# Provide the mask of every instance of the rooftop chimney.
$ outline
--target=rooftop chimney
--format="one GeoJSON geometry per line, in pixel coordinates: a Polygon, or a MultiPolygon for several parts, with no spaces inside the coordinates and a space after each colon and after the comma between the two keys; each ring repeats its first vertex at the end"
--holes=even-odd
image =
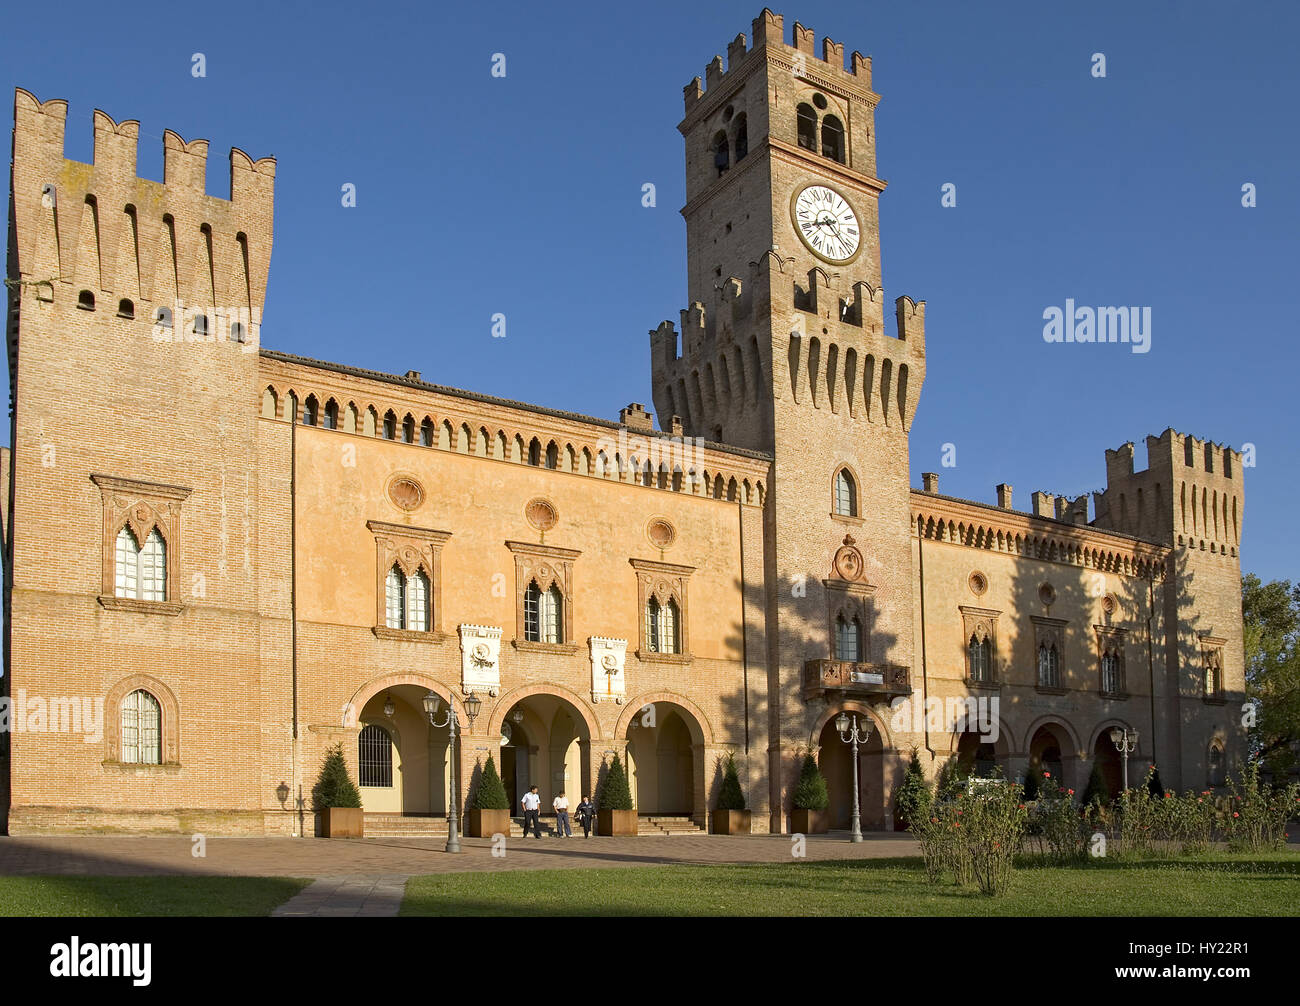
{"type": "Polygon", "coordinates": [[[930,472],[922,474],[924,492],[938,494],[938,479],[939,477],[937,473],[930,472]]]}
{"type": "Polygon", "coordinates": [[[1012,485],[1005,483],[996,485],[997,503],[998,507],[1009,510],[1012,509],[1012,497],[1013,489],[1012,485]]]}
{"type": "Polygon", "coordinates": [[[1041,491],[1034,491],[1031,496],[1032,502],[1032,511],[1034,515],[1040,517],[1051,518],[1055,516],[1054,509],[1055,496],[1041,491]]]}
{"type": "Polygon", "coordinates": [[[620,411],[620,423],[630,428],[646,432],[653,432],[653,419],[651,414],[647,412],[641,403],[631,403],[620,411]]]}

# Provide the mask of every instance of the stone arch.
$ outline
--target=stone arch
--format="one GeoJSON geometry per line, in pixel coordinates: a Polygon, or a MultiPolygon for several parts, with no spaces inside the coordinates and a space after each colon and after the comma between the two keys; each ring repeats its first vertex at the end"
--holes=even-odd
{"type": "Polygon", "coordinates": [[[627,701],[617,721],[614,732],[616,738],[625,737],[632,719],[640,714],[647,705],[653,705],[661,702],[677,706],[690,715],[684,720],[690,732],[693,744],[714,744],[712,728],[707,718],[699,707],[684,696],[674,692],[664,691],[656,691],[642,694],[627,701]]]}
{"type": "Polygon", "coordinates": [[[1070,723],[1058,715],[1048,714],[1036,718],[1025,731],[1021,747],[1022,751],[1028,752],[1034,736],[1041,727],[1056,728],[1064,732],[1072,748],[1072,752],[1077,755],[1085,750],[1082,746],[1077,732],[1070,723]]]}
{"type": "Polygon", "coordinates": [[[531,696],[545,694],[561,699],[573,707],[585,724],[589,738],[593,743],[604,738],[599,723],[590,704],[579,695],[566,687],[555,683],[542,682],[518,687],[500,696],[488,716],[486,731],[489,737],[499,736],[506,715],[516,704],[531,696]]]}
{"type": "Polygon", "coordinates": [[[468,722],[463,702],[458,695],[455,687],[429,675],[410,672],[392,672],[371,679],[358,687],[344,705],[340,707],[340,720],[348,720],[347,713],[352,712],[351,720],[342,724],[352,729],[357,728],[360,712],[371,698],[382,691],[404,685],[413,685],[434,692],[444,701],[451,701],[455,706],[460,722],[467,726],[468,722]]]}
{"type": "Polygon", "coordinates": [[[880,738],[886,749],[894,749],[895,745],[886,722],[871,705],[854,699],[847,699],[837,702],[833,702],[826,707],[815,722],[808,736],[808,747],[815,749],[818,745],[818,741],[827,724],[842,712],[855,713],[869,717],[873,724],[873,730],[880,738]]]}

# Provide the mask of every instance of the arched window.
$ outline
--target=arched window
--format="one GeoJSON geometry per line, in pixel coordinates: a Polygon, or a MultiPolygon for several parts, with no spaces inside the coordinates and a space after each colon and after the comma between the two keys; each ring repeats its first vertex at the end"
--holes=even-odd
{"type": "Polygon", "coordinates": [[[835,486],[834,511],[837,515],[857,517],[857,497],[855,481],[847,469],[842,468],[835,475],[835,486]]]}
{"type": "Polygon", "coordinates": [[[1211,743],[1208,753],[1207,780],[1209,786],[1223,786],[1225,782],[1225,762],[1223,744],[1217,740],[1211,743]]]}
{"type": "Polygon", "coordinates": [[[1102,690],[1107,693],[1114,694],[1120,694],[1123,690],[1123,685],[1119,655],[1114,650],[1108,650],[1103,653],[1101,662],[1102,674],[1102,690]]]}
{"type": "Polygon", "coordinates": [[[403,421],[402,428],[402,440],[406,443],[414,443],[416,438],[416,432],[415,421],[412,415],[408,413],[403,421]]]}
{"type": "Polygon", "coordinates": [[[383,439],[392,440],[397,440],[397,419],[395,414],[391,409],[385,413],[382,425],[382,435],[383,439]]]}
{"type": "Polygon", "coordinates": [[[432,418],[426,417],[421,424],[420,433],[420,446],[432,447],[434,443],[434,426],[432,418]]]}
{"type": "Polygon", "coordinates": [[[121,762],[131,764],[161,764],[161,722],[160,707],[156,698],[147,691],[140,689],[130,693],[123,701],[120,708],[121,740],[121,762]]]}
{"type": "Polygon", "coordinates": [[[193,332],[196,336],[207,337],[210,331],[208,318],[206,314],[200,312],[195,315],[193,323],[193,332]]]}
{"type": "Polygon", "coordinates": [[[1045,644],[1040,644],[1038,652],[1038,683],[1040,687],[1060,688],[1059,661],[1059,652],[1054,642],[1049,646],[1045,644]]]}
{"type": "Polygon", "coordinates": [[[563,600],[557,587],[553,585],[547,590],[543,592],[535,580],[530,582],[525,594],[524,614],[525,628],[525,640],[531,642],[562,643],[561,617],[563,600]]]}
{"type": "Polygon", "coordinates": [[[841,163],[845,163],[845,146],[844,129],[838,118],[832,115],[828,115],[822,120],[821,131],[821,152],[823,156],[841,163]]]}
{"type": "Polygon", "coordinates": [[[1223,686],[1221,657],[1218,650],[1207,652],[1205,659],[1206,670],[1205,679],[1205,694],[1207,698],[1220,698],[1223,686]]]}
{"type": "Polygon", "coordinates": [[[79,293],[78,300],[78,307],[84,310],[89,310],[93,311],[95,308],[95,298],[93,292],[89,290],[83,290],[79,293]]]}
{"type": "Polygon", "coordinates": [[[159,307],[155,313],[155,326],[161,329],[165,329],[170,330],[173,326],[173,313],[171,308],[167,307],[159,307]]]}
{"type": "Polygon", "coordinates": [[[856,662],[861,659],[861,627],[857,618],[847,619],[842,615],[838,615],[836,620],[835,645],[835,655],[837,660],[856,662]]]}
{"type": "Polygon", "coordinates": [[[359,785],[363,787],[391,788],[393,784],[392,741],[390,734],[383,727],[370,723],[361,730],[358,742],[359,785]]]}
{"type": "Polygon", "coordinates": [[[680,650],[679,611],[675,600],[670,598],[666,604],[661,604],[657,598],[651,597],[646,608],[646,636],[647,644],[651,652],[663,654],[678,654],[680,650]]]}
{"type": "Polygon", "coordinates": [[[133,531],[125,525],[118,533],[115,544],[115,593],[117,597],[160,602],[166,600],[166,545],[157,528],[152,529],[146,537],[144,545],[140,546],[133,531]]]}
{"type": "Polygon", "coordinates": [[[418,570],[407,579],[406,614],[406,630],[423,632],[428,631],[430,624],[429,598],[430,594],[428,578],[422,571],[418,570]]]}
{"type": "Polygon", "coordinates": [[[130,299],[124,298],[119,301],[118,317],[127,320],[134,320],[134,304],[130,299]]]}
{"type": "Polygon", "coordinates": [[[715,135],[710,146],[714,166],[717,172],[717,176],[721,177],[728,169],[730,165],[730,151],[726,132],[720,130],[715,135]]]}
{"type": "Polygon", "coordinates": [[[326,429],[335,430],[339,429],[339,407],[337,401],[331,398],[325,406],[323,427],[326,429]]]}
{"type": "Polygon", "coordinates": [[[969,673],[972,681],[986,683],[991,682],[992,655],[991,650],[991,640],[987,635],[981,640],[976,634],[972,634],[968,642],[968,653],[969,673]]]}
{"type": "Polygon", "coordinates": [[[247,342],[247,334],[245,326],[240,322],[232,322],[230,326],[230,341],[241,344],[247,342]]]}
{"type": "Polygon", "coordinates": [[[817,150],[816,132],[817,128],[817,114],[811,105],[802,102],[797,108],[797,140],[800,147],[813,151],[817,150]]]}
{"type": "Polygon", "coordinates": [[[546,449],[545,466],[547,469],[556,470],[559,466],[559,453],[557,445],[552,441],[546,449]]]}
{"type": "Polygon", "coordinates": [[[386,623],[388,628],[395,629],[406,629],[406,577],[396,565],[389,570],[386,580],[386,623]]]}
{"type": "Polygon", "coordinates": [[[309,394],[304,401],[302,415],[302,425],[316,426],[318,421],[319,411],[317,397],[313,394],[309,394]]]}
{"type": "Polygon", "coordinates": [[[529,445],[528,454],[528,463],[533,466],[540,467],[542,462],[542,451],[540,443],[535,437],[529,445]]]}
{"type": "Polygon", "coordinates": [[[747,122],[745,113],[741,113],[735,117],[734,128],[734,141],[735,161],[738,162],[746,156],[748,151],[747,122]]]}

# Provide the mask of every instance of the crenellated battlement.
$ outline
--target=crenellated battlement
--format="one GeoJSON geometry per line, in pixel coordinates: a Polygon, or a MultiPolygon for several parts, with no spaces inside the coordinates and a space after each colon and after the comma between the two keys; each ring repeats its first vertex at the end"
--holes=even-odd
{"type": "Polygon", "coordinates": [[[260,317],[270,259],[276,163],[271,157],[255,160],[237,147],[230,150],[230,198],[212,197],[205,192],[208,140],[188,140],[169,128],[163,132],[164,180],[160,183],[137,176],[139,121],[118,121],[100,109],[93,110],[93,160],[89,165],[63,156],[68,102],[57,98],[42,102],[28,91],[16,88],[12,186],[17,268],[22,279],[38,285],[40,299],[59,299],[60,286],[71,288],[66,295],[72,303],[92,307],[102,296],[122,314],[129,303],[134,316],[152,321],[157,310],[181,305],[181,310],[245,312],[260,317]],[[136,299],[157,305],[147,314],[133,312],[136,299]]]}
{"type": "Polygon", "coordinates": [[[684,87],[684,103],[687,116],[706,94],[723,84],[727,75],[735,73],[751,54],[768,47],[792,50],[795,58],[801,61],[805,70],[836,79],[856,90],[871,91],[871,59],[857,51],[853,52],[846,68],[843,44],[823,37],[820,54],[816,50],[815,31],[798,22],[794,22],[790,44],[785,42],[784,17],[765,8],[752,22],[752,48],[747,47],[745,34],[741,33],[728,45],[725,69],[721,55],[715,55],[706,67],[704,78],[696,77],[684,87]]]}
{"type": "Polygon", "coordinates": [[[1244,498],[1242,479],[1242,454],[1228,446],[1168,429],[1159,435],[1145,437],[1149,465],[1140,471],[1134,471],[1135,446],[1131,441],[1105,451],[1107,490],[1093,494],[1097,525],[1171,544],[1187,545],[1212,553],[1236,556],[1244,498]]]}

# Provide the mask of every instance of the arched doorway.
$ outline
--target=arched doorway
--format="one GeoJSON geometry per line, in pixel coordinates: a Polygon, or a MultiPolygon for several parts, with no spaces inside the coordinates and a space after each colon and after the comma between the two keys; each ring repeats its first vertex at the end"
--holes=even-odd
{"type": "Polygon", "coordinates": [[[1057,787],[1064,785],[1064,761],[1062,740],[1050,726],[1045,725],[1036,729],[1029,746],[1029,760],[1027,772],[1033,774],[1041,788],[1044,778],[1043,773],[1047,771],[1057,787]]]}
{"type": "Polygon", "coordinates": [[[398,684],[373,694],[365,703],[358,717],[357,758],[360,791],[364,811],[441,816],[446,814],[450,788],[449,731],[447,727],[431,728],[422,703],[428,689],[412,684],[398,684]],[[385,738],[390,746],[385,750],[385,738]]]}
{"type": "Polygon", "coordinates": [[[537,785],[543,817],[552,814],[553,800],[564,792],[572,809],[584,793],[590,793],[591,781],[589,763],[590,731],[583,715],[568,699],[552,693],[538,692],[523,697],[509,704],[501,724],[501,735],[510,739],[501,748],[502,775],[511,804],[511,816],[522,817],[520,801],[531,785],[537,785]]]}
{"type": "MultiPolygon", "coordinates": [[[[842,740],[837,727],[838,713],[828,718],[819,735],[818,765],[827,782],[829,826],[834,829],[848,829],[851,825],[853,794],[853,765],[852,746],[842,740]]],[[[858,745],[858,763],[859,807],[862,828],[885,828],[886,800],[884,778],[884,742],[879,728],[873,718],[859,711],[848,710],[850,717],[856,716],[860,735],[867,726],[871,728],[870,736],[858,745]]]]}
{"type": "Polygon", "coordinates": [[[628,773],[636,809],[643,816],[677,816],[694,817],[705,809],[697,804],[697,794],[703,792],[703,733],[693,715],[681,706],[664,700],[644,705],[631,718],[626,729],[628,773]]]}
{"type": "Polygon", "coordinates": [[[995,745],[987,741],[978,733],[967,731],[959,736],[956,753],[960,773],[964,777],[990,778],[997,775],[999,766],[995,745]]]}
{"type": "Polygon", "coordinates": [[[1123,782],[1123,767],[1121,761],[1121,755],[1110,738],[1108,730],[1103,730],[1097,737],[1094,745],[1093,754],[1095,761],[1100,767],[1102,775],[1109,791],[1109,798],[1114,799],[1122,794],[1123,782]]]}

